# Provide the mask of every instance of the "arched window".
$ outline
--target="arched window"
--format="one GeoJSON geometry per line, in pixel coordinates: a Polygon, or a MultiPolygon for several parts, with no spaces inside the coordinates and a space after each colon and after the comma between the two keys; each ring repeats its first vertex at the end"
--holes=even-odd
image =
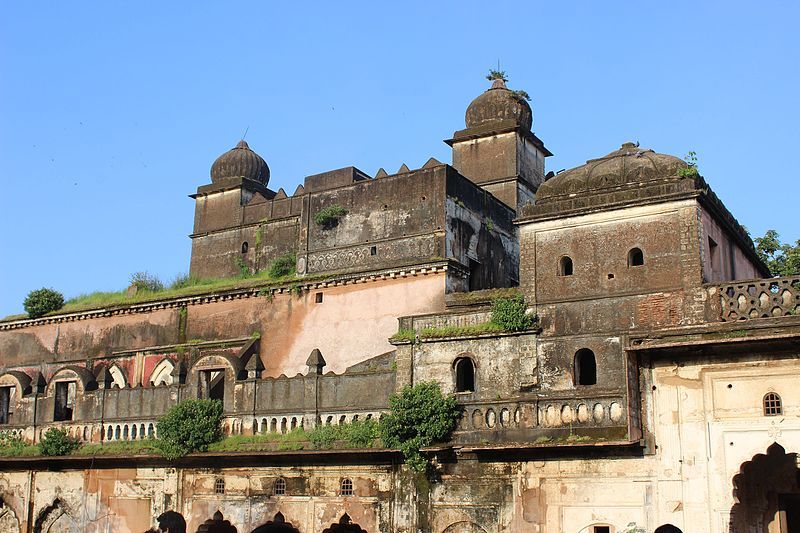
{"type": "Polygon", "coordinates": [[[274,485],[274,495],[285,495],[286,491],[286,482],[284,478],[276,478],[274,485]]]}
{"type": "Polygon", "coordinates": [[[340,485],[340,496],[352,496],[354,493],[352,480],[348,478],[342,478],[340,485]]]}
{"type": "Polygon", "coordinates": [[[782,401],[779,395],[775,393],[771,392],[764,396],[763,401],[763,408],[765,416],[777,416],[782,415],[782,401]]]}
{"type": "Polygon", "coordinates": [[[249,245],[247,241],[244,241],[241,246],[241,252],[242,254],[246,254],[247,253],[249,249],[249,245]]]}
{"type": "Polygon", "coordinates": [[[225,494],[225,482],[224,478],[220,477],[215,478],[214,489],[215,494],[225,494]]]}
{"type": "Polygon", "coordinates": [[[475,390],[474,367],[473,361],[467,357],[457,358],[454,364],[456,388],[456,392],[472,392],[475,390]]]}
{"type": "Polygon", "coordinates": [[[109,369],[109,373],[113,379],[111,386],[112,388],[116,387],[121,389],[126,387],[126,381],[125,376],[121,369],[118,366],[114,365],[109,369]]]}
{"type": "Polygon", "coordinates": [[[574,362],[574,383],[577,385],[595,385],[597,382],[597,376],[596,361],[594,353],[590,349],[584,348],[576,351],[574,362]]]}
{"type": "Polygon", "coordinates": [[[632,248],[628,254],[628,266],[631,267],[636,266],[640,266],[644,265],[644,256],[642,250],[639,248],[632,248]]]}
{"type": "Polygon", "coordinates": [[[568,256],[562,256],[559,261],[559,276],[571,276],[573,273],[573,263],[572,259],[568,256]]]}

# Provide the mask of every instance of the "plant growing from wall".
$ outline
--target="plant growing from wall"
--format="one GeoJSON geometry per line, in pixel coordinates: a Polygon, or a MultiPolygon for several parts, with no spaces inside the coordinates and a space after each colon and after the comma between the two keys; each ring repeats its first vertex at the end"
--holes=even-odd
{"type": "Polygon", "coordinates": [[[521,100],[530,101],[531,99],[528,93],[524,90],[513,90],[511,91],[513,95],[513,96],[519,100],[521,100]]]}
{"type": "Polygon", "coordinates": [[[140,271],[132,274],[130,278],[130,284],[136,287],[137,291],[159,292],[164,290],[164,284],[157,276],[145,271],[140,271]]]}
{"type": "Polygon", "coordinates": [[[678,176],[686,178],[694,178],[699,176],[699,173],[697,165],[697,159],[696,152],[691,151],[686,154],[684,160],[688,166],[682,168],[678,170],[678,176]]]}
{"type": "Polygon", "coordinates": [[[490,81],[498,80],[499,79],[505,82],[509,80],[508,79],[505,71],[500,70],[490,69],[489,73],[487,74],[486,79],[490,81]]]}
{"type": "Polygon", "coordinates": [[[446,442],[455,428],[460,417],[461,410],[453,396],[444,396],[437,382],[421,382],[413,386],[406,386],[397,394],[393,394],[389,399],[390,412],[383,417],[379,425],[381,438],[385,445],[401,450],[409,467],[418,472],[424,471],[428,463],[426,458],[420,453],[420,449],[438,442],[446,442]]]}
{"type": "Polygon", "coordinates": [[[249,266],[242,257],[236,256],[234,259],[234,263],[235,267],[239,270],[239,278],[247,278],[251,276],[251,271],[249,266]]]}
{"type": "Polygon", "coordinates": [[[222,402],[215,400],[188,399],[181,402],[169,409],[158,421],[157,431],[158,437],[158,447],[163,456],[171,460],[178,458],[195,451],[206,451],[209,445],[222,439],[221,423],[223,409],[222,402]]]}
{"type": "Polygon", "coordinates": [[[535,322],[535,317],[526,313],[526,306],[524,298],[521,293],[507,298],[498,298],[492,301],[492,314],[491,322],[499,326],[504,330],[509,332],[522,331],[531,328],[535,322]]]}
{"type": "Polygon", "coordinates": [[[30,318],[38,318],[50,312],[59,310],[64,304],[64,298],[61,293],[50,288],[42,288],[30,292],[24,301],[24,307],[30,318]]]}
{"type": "Polygon", "coordinates": [[[77,449],[81,445],[78,441],[70,437],[64,429],[56,428],[50,428],[43,435],[39,444],[42,455],[49,456],[59,456],[66,455],[77,449]]]}
{"type": "Polygon", "coordinates": [[[255,245],[257,249],[262,244],[263,238],[263,230],[260,226],[255,233],[255,245]]]}
{"type": "Polygon", "coordinates": [[[295,254],[288,253],[278,257],[271,262],[267,272],[268,276],[274,279],[283,277],[291,274],[295,271],[296,259],[295,254]]]}
{"type": "Polygon", "coordinates": [[[314,223],[324,229],[330,229],[336,226],[341,218],[347,214],[347,210],[339,204],[333,204],[326,207],[317,212],[314,216],[314,223]]]}

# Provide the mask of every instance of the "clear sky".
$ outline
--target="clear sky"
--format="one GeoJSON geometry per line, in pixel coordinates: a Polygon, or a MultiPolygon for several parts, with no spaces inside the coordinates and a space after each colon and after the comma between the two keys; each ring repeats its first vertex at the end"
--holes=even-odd
{"type": "Polygon", "coordinates": [[[484,74],[498,63],[509,74],[509,87],[530,93],[535,132],[555,155],[547,160],[548,170],[569,168],[614,150],[627,140],[679,157],[696,150],[701,171],[721,199],[754,236],[774,227],[786,241],[799,239],[796,158],[800,144],[800,4],[793,2],[640,2],[372,2],[275,3],[269,2],[4,2],[0,10],[0,316],[20,312],[27,291],[48,285],[70,297],[90,291],[124,289],[131,273],[146,269],[167,281],[188,269],[194,203],[186,196],[208,182],[210,163],[247,133],[248,144],[266,159],[272,171],[271,188],[291,192],[308,175],[353,164],[372,175],[380,166],[393,173],[404,163],[415,169],[432,156],[450,163],[450,149],[441,141],[462,127],[467,104],[489,86],[484,74]]]}

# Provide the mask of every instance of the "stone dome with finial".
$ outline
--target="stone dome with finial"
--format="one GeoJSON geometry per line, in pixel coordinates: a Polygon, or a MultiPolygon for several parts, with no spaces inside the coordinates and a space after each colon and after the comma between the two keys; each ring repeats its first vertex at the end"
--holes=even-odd
{"type": "Polygon", "coordinates": [[[474,128],[497,122],[511,120],[531,131],[533,118],[531,108],[527,101],[527,94],[522,91],[513,91],[507,88],[506,83],[507,79],[504,72],[492,70],[487,77],[492,83],[491,87],[472,101],[467,109],[465,119],[467,128],[474,128]]]}
{"type": "Polygon", "coordinates": [[[240,140],[234,148],[226,152],[216,159],[212,165],[210,172],[212,183],[216,183],[228,178],[244,178],[255,181],[266,187],[268,185],[270,176],[270,170],[265,160],[255,152],[250,149],[246,141],[240,140]]]}

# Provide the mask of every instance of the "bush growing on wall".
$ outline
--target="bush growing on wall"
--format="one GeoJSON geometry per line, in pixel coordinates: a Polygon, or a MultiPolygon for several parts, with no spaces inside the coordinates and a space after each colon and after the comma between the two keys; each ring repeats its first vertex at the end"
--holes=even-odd
{"type": "Polygon", "coordinates": [[[24,307],[30,318],[38,318],[50,312],[60,309],[64,304],[64,296],[59,292],[49,288],[42,288],[40,289],[31,291],[27,296],[24,302],[24,307]]]}
{"type": "Polygon", "coordinates": [[[286,276],[294,272],[296,263],[296,256],[293,254],[285,254],[272,261],[268,269],[267,273],[270,278],[278,278],[286,276]]]}
{"type": "Polygon", "coordinates": [[[80,446],[77,440],[70,437],[65,430],[57,428],[50,428],[43,435],[39,444],[42,455],[49,456],[60,456],[69,454],[80,446]]]}
{"type": "Polygon", "coordinates": [[[491,321],[502,328],[506,331],[521,331],[532,327],[535,321],[533,316],[526,314],[526,306],[524,297],[520,294],[507,298],[498,298],[492,302],[492,316],[491,321]]]}
{"type": "Polygon", "coordinates": [[[340,205],[336,204],[333,204],[322,209],[314,215],[314,222],[325,229],[329,229],[335,226],[341,218],[347,214],[346,209],[340,205]]]}
{"type": "Polygon", "coordinates": [[[223,408],[222,402],[215,400],[201,400],[189,399],[181,402],[174,406],[158,420],[158,446],[162,454],[169,459],[174,459],[195,451],[206,451],[209,444],[219,441],[222,437],[221,424],[223,408]]]}
{"type": "Polygon", "coordinates": [[[447,442],[459,419],[461,410],[453,396],[444,396],[438,384],[433,382],[420,382],[412,387],[407,385],[400,393],[390,396],[389,402],[390,412],[382,418],[379,425],[381,438],[385,445],[401,450],[408,465],[417,472],[424,471],[428,462],[420,453],[420,448],[439,442],[447,442]]]}

